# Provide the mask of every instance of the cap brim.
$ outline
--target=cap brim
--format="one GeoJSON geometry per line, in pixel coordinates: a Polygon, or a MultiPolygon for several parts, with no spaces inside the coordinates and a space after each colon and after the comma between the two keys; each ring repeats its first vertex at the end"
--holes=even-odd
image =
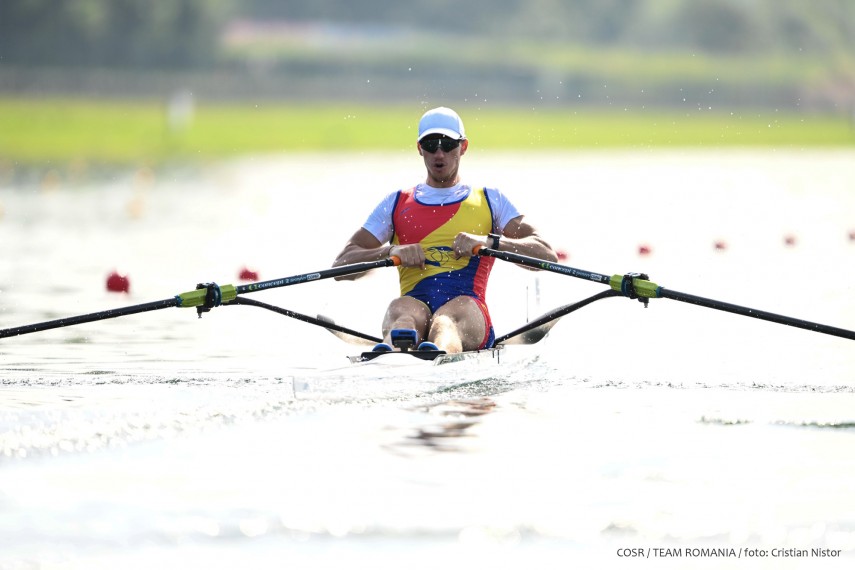
{"type": "Polygon", "coordinates": [[[439,128],[433,128],[427,130],[419,136],[418,141],[420,141],[427,136],[435,134],[440,134],[454,139],[458,139],[465,138],[460,135],[461,134],[451,129],[439,128]]]}

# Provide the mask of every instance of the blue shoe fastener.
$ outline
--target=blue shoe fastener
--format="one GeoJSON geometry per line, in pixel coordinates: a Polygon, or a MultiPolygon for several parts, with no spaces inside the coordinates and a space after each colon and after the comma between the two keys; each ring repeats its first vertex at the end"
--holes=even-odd
{"type": "Polygon", "coordinates": [[[424,341],[418,346],[417,350],[422,351],[439,351],[439,347],[433,343],[428,341],[424,341]]]}
{"type": "Polygon", "coordinates": [[[418,345],[419,341],[418,332],[413,329],[393,329],[390,333],[391,344],[395,347],[405,350],[418,345]]]}

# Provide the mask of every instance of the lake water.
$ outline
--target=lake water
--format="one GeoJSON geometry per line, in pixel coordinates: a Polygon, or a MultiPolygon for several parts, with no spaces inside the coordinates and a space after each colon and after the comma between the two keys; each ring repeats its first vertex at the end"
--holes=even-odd
{"type": "MultiPolygon", "coordinates": [[[[547,338],[532,347],[510,347],[499,366],[378,373],[348,368],[346,356],[361,351],[321,329],[252,307],[218,307],[199,320],[192,309],[169,309],[0,340],[0,568],[487,568],[665,567],[672,568],[849,568],[855,558],[855,342],[667,300],[638,301],[606,299],[563,318],[547,338]]],[[[463,162],[468,181],[503,188],[573,267],[606,274],[642,271],[663,287],[854,330],[855,325],[855,152],[848,150],[578,152],[545,154],[477,152],[474,147],[463,162]]],[[[405,153],[263,156],[188,171],[134,172],[97,183],[54,180],[0,189],[0,329],[171,297],[208,281],[237,284],[239,268],[251,266],[266,280],[325,269],[380,196],[423,177],[419,156],[405,153]],[[130,276],[130,294],[107,293],[105,276],[116,267],[130,276]]],[[[387,268],[354,282],[321,281],[253,294],[253,298],[377,334],[385,305],[396,292],[396,272],[387,268]]],[[[498,335],[551,308],[598,293],[603,286],[555,274],[533,273],[497,261],[488,294],[498,335]]]]}

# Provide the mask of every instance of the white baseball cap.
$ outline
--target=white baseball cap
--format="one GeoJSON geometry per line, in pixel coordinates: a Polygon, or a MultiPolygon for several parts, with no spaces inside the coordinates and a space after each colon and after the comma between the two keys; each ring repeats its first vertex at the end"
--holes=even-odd
{"type": "Polygon", "coordinates": [[[441,134],[456,139],[465,139],[465,132],[463,123],[457,113],[451,109],[446,107],[439,107],[430,110],[425,113],[420,120],[418,140],[420,141],[426,136],[433,134],[441,134]]]}

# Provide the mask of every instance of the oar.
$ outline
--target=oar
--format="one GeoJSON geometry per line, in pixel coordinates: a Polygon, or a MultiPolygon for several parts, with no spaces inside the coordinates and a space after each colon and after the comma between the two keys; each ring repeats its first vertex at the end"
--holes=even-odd
{"type": "Polygon", "coordinates": [[[226,306],[233,305],[242,305],[259,307],[311,324],[322,327],[326,329],[345,342],[361,344],[374,344],[382,342],[382,339],[336,324],[332,319],[320,315],[316,318],[280,307],[266,303],[242,297],[238,297],[233,302],[226,306]]]}
{"type": "Polygon", "coordinates": [[[68,317],[50,321],[4,329],[0,330],[0,338],[15,336],[96,321],[108,319],[171,307],[176,307],[176,297],[143,304],[97,312],[78,316],[68,317]]]}
{"type": "Polygon", "coordinates": [[[338,326],[332,318],[318,314],[317,319],[325,324],[323,325],[328,331],[341,340],[350,344],[371,346],[384,341],[383,339],[362,333],[354,334],[355,332],[338,326]]]}
{"type": "Polygon", "coordinates": [[[10,337],[123,316],[171,307],[187,308],[195,307],[199,315],[217,306],[235,301],[238,295],[341,276],[359,273],[377,268],[398,265],[401,261],[395,256],[381,260],[351,264],[314,272],[301,274],[283,278],[237,286],[231,285],[220,286],[215,283],[198,284],[196,290],[183,293],[167,299],[121,308],[114,309],[0,330],[0,338],[10,337]]]}
{"type": "MultiPolygon", "coordinates": [[[[649,298],[665,298],[781,324],[843,338],[855,340],[855,331],[835,327],[715,300],[667,289],[649,281],[646,275],[635,273],[608,276],[510,252],[500,251],[480,246],[475,249],[475,253],[482,256],[487,256],[522,265],[608,285],[613,292],[638,300],[646,304],[649,298]]],[[[598,299],[590,298],[588,302],[598,299]]]]}
{"type": "Polygon", "coordinates": [[[578,302],[562,306],[552,310],[525,325],[495,339],[494,344],[535,344],[544,338],[561,317],[584,307],[598,300],[623,295],[613,290],[608,290],[578,302]]]}

